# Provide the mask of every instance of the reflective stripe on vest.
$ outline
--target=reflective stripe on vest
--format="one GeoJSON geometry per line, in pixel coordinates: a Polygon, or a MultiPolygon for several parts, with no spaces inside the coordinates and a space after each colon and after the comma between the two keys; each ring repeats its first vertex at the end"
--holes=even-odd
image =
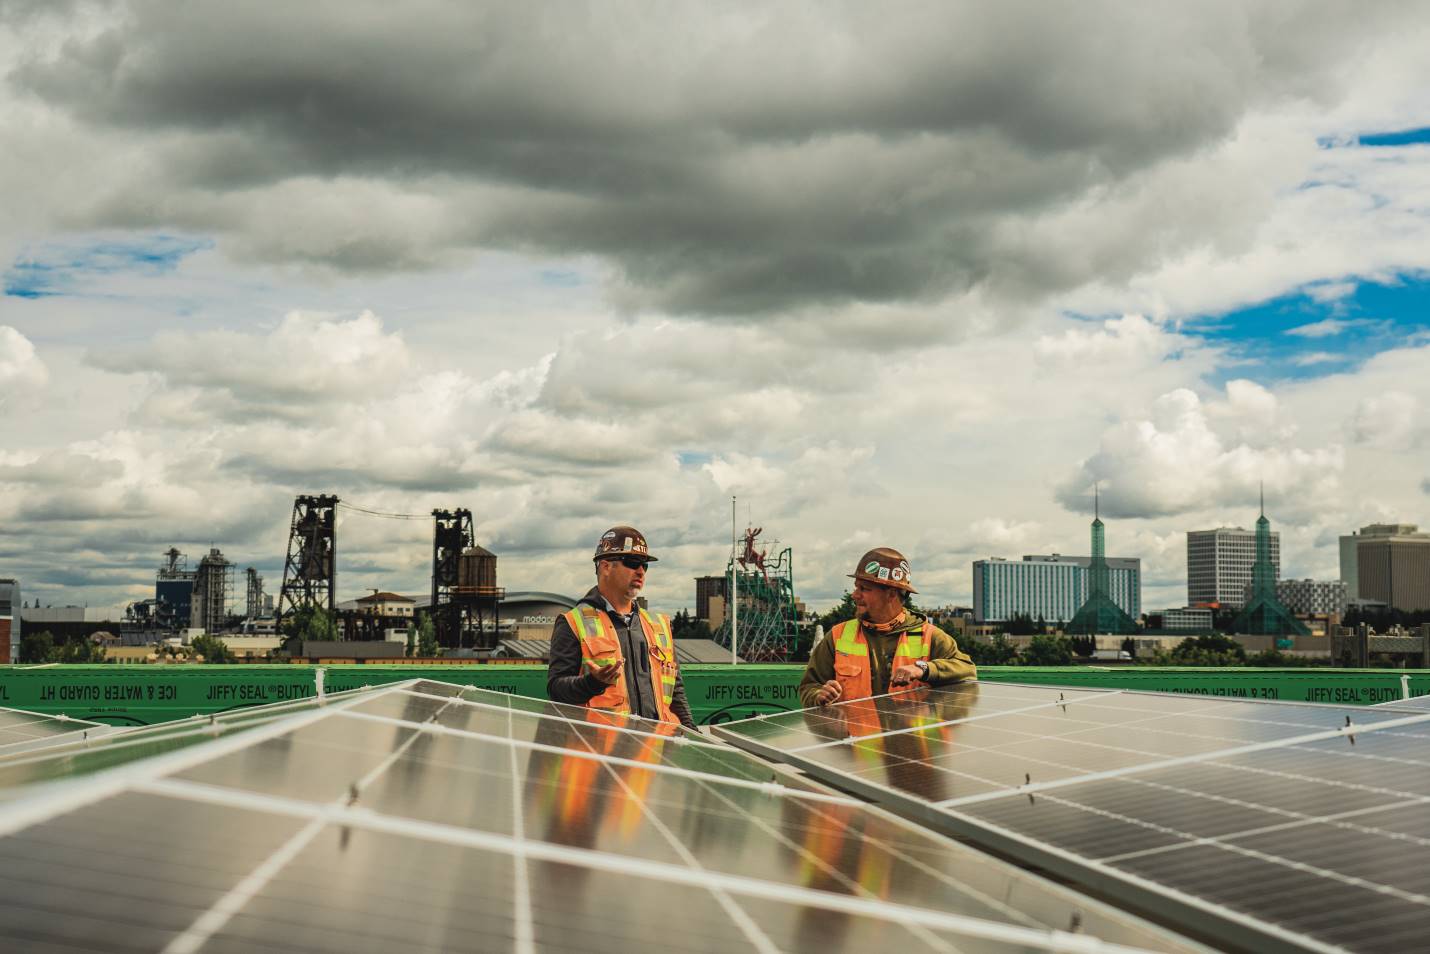
{"type": "MultiPolygon", "coordinates": [[[[843,702],[867,698],[873,695],[869,647],[858,620],[849,620],[836,626],[833,632],[835,677],[842,689],[839,701],[843,702]]],[[[925,619],[921,628],[900,633],[889,675],[900,666],[911,665],[920,660],[927,662],[932,642],[932,623],[925,619]]],[[[922,688],[928,684],[922,680],[914,680],[907,685],[909,689],[922,688]]]]}
{"type": "MultiPolygon", "coordinates": [[[[631,715],[626,682],[626,672],[619,637],[608,614],[589,604],[582,604],[563,615],[580,645],[584,674],[615,662],[622,662],[616,682],[588,701],[587,706],[631,715]]],[[[661,615],[653,617],[644,610],[638,613],[650,656],[651,686],[661,722],[679,722],[671,707],[678,669],[668,617],[661,615]]]]}

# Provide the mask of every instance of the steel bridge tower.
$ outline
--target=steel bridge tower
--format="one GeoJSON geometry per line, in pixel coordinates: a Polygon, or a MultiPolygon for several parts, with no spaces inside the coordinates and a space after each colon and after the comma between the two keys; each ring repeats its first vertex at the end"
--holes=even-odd
{"type": "Polygon", "coordinates": [[[335,512],[339,499],[332,495],[299,495],[295,500],[282,585],[275,613],[275,627],[280,630],[284,617],[308,606],[323,608],[332,616],[335,610],[336,564],[335,512]]]}

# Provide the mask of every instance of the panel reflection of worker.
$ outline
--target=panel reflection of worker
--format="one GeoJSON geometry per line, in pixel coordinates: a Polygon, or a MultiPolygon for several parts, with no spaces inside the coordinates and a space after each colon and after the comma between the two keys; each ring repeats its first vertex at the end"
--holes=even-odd
{"type": "Polygon", "coordinates": [[[908,596],[914,593],[908,561],[897,551],[883,546],[865,553],[855,568],[852,595],[857,617],[835,626],[826,638],[814,649],[799,688],[802,706],[809,707],[854,700],[911,688],[942,685],[976,678],[976,668],[969,656],[960,651],[955,640],[920,613],[907,607],[908,596]]]}
{"type": "Polygon", "coordinates": [[[558,618],[552,633],[547,696],[554,702],[581,705],[696,728],[685,695],[676,659],[669,617],[651,614],[636,605],[650,563],[656,562],[643,535],[630,526],[617,526],[604,533],[596,545],[594,558],[597,583],[572,610],[558,618]]]}

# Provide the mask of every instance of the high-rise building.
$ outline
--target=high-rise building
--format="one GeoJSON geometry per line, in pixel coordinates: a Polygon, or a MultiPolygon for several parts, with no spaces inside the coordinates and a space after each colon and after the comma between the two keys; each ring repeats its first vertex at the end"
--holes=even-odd
{"type": "Polygon", "coordinates": [[[720,613],[718,619],[723,621],[725,602],[727,595],[726,590],[727,580],[726,576],[702,576],[695,578],[696,588],[696,618],[708,621],[712,620],[711,611],[711,602],[712,598],[719,600],[720,613]]]}
{"type": "MultiPolygon", "coordinates": [[[[991,558],[973,562],[973,598],[975,621],[980,622],[1008,620],[1016,615],[1026,615],[1034,619],[1040,616],[1049,622],[1070,621],[1088,598],[1091,557],[1052,555],[1024,555],[1020,561],[991,558]]],[[[1109,595],[1115,604],[1135,620],[1141,613],[1140,582],[1140,558],[1107,558],[1109,595]]]]}
{"type": "MultiPolygon", "coordinates": [[[[1246,603],[1246,588],[1252,581],[1252,571],[1256,558],[1256,533],[1240,528],[1221,528],[1211,530],[1187,532],[1188,606],[1215,603],[1225,607],[1240,608],[1246,603]]],[[[1280,565],[1279,533],[1271,532],[1269,536],[1270,559],[1275,575],[1279,577],[1280,565]]]]}
{"type": "Polygon", "coordinates": [[[1408,611],[1430,609],[1430,533],[1419,532],[1415,524],[1374,524],[1361,529],[1356,539],[1356,557],[1359,598],[1384,602],[1394,609],[1408,611]]]}
{"type": "Polygon", "coordinates": [[[1338,538],[1339,546],[1339,578],[1346,586],[1348,599],[1359,599],[1358,582],[1358,565],[1356,548],[1359,537],[1354,533],[1350,535],[1343,535],[1338,538]]]}

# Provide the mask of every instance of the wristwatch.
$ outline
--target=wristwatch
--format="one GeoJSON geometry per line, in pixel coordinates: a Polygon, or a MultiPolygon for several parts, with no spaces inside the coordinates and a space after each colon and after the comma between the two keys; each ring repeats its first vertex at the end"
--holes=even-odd
{"type": "Polygon", "coordinates": [[[929,663],[924,660],[916,660],[915,665],[921,670],[922,676],[926,679],[929,673],[930,669],[929,663]]]}

